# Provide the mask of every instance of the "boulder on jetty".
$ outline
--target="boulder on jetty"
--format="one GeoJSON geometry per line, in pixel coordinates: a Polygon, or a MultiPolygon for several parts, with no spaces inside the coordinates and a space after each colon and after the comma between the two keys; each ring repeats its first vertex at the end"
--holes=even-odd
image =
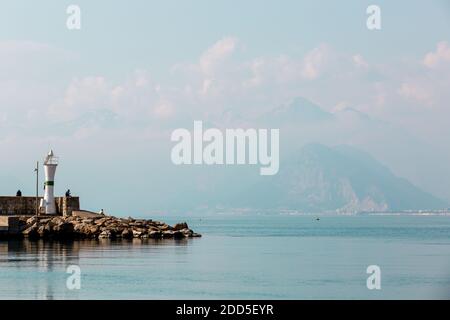
{"type": "Polygon", "coordinates": [[[128,239],[137,238],[144,239],[148,238],[155,239],[178,239],[200,237],[201,235],[194,232],[188,226],[186,222],[176,223],[173,227],[163,222],[143,219],[123,218],[119,218],[111,216],[100,215],[88,218],[78,216],[34,217],[29,218],[21,217],[20,222],[21,236],[38,239],[128,239]]]}

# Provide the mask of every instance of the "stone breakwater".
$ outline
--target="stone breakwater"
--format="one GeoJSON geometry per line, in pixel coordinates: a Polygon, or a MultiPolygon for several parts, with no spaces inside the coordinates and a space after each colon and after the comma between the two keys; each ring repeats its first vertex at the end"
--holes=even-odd
{"type": "Polygon", "coordinates": [[[24,237],[36,239],[130,239],[134,238],[171,239],[179,239],[197,237],[202,236],[194,232],[189,228],[186,222],[178,223],[173,226],[171,226],[163,222],[142,219],[124,218],[118,218],[110,216],[100,216],[92,218],[84,218],[76,216],[72,216],[64,217],[60,216],[54,217],[41,217],[21,218],[19,221],[20,235],[24,237]]]}

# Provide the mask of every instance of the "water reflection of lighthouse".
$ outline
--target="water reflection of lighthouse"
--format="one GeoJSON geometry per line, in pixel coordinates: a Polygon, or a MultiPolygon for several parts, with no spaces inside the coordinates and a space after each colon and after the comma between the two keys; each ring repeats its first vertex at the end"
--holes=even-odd
{"type": "Polygon", "coordinates": [[[56,214],[56,207],[54,195],[54,180],[56,168],[58,164],[58,158],[54,156],[53,150],[50,150],[44,161],[44,167],[45,179],[44,188],[45,188],[43,201],[42,199],[41,204],[41,208],[45,208],[45,214],[56,214]]]}

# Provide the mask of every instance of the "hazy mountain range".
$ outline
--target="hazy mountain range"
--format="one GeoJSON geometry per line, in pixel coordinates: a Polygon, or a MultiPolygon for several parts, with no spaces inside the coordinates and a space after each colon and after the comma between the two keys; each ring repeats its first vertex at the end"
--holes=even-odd
{"type": "Polygon", "coordinates": [[[241,204],[251,207],[268,208],[280,208],[310,212],[318,212],[329,211],[351,213],[366,211],[386,211],[430,209],[441,209],[449,205],[444,201],[439,199],[415,186],[405,179],[396,176],[386,167],[366,153],[350,146],[327,147],[320,144],[310,144],[305,146],[289,159],[284,161],[279,173],[272,179],[249,189],[247,194],[240,198],[241,204]]]}
{"type": "MultiPolygon", "coordinates": [[[[115,113],[99,111],[49,129],[71,134],[74,127],[92,128],[94,122],[108,132],[114,136],[104,138],[105,143],[83,147],[84,154],[107,154],[112,151],[114,159],[131,165],[122,167],[101,157],[80,157],[77,150],[68,145],[58,151],[63,157],[57,176],[57,192],[60,194],[69,188],[83,199],[83,208],[97,210],[107,205],[109,211],[119,214],[133,214],[137,212],[194,212],[198,209],[239,208],[275,211],[280,208],[307,212],[321,212],[326,211],[351,213],[365,211],[443,209],[449,207],[446,184],[449,178],[448,162],[444,156],[425,142],[387,123],[373,118],[353,108],[341,108],[330,113],[305,98],[297,98],[256,118],[239,114],[238,110],[230,110],[219,120],[207,119],[203,122],[205,127],[230,128],[280,128],[280,170],[276,176],[259,176],[259,165],[233,166],[174,166],[170,160],[170,131],[174,127],[192,128],[194,118],[187,118],[181,123],[166,125],[157,136],[143,136],[138,138],[149,144],[149,150],[142,150],[139,143],[133,144],[127,139],[122,140],[123,121],[115,113]],[[117,196],[112,198],[111,194],[126,194],[126,201],[117,196]],[[97,184],[85,184],[92,177],[96,178],[97,184]],[[98,186],[111,185],[114,192],[98,186]],[[113,147],[107,141],[112,141],[120,147],[113,147]],[[139,154],[139,157],[130,158],[128,154],[139,154]]],[[[13,163],[6,165],[10,173],[0,175],[0,194],[13,195],[19,188],[26,194],[34,194],[35,179],[33,171],[35,161],[29,161],[26,166],[13,163]]]]}
{"type": "MultiPolygon", "coordinates": [[[[386,123],[371,118],[365,114],[349,107],[331,114],[305,98],[296,98],[285,105],[270,111],[259,119],[259,123],[264,127],[281,128],[281,160],[279,173],[273,177],[246,182],[245,174],[240,176],[240,183],[249,186],[234,193],[223,190],[225,194],[232,193],[220,202],[224,206],[239,206],[251,208],[272,209],[280,208],[310,212],[330,211],[351,213],[365,211],[430,210],[446,208],[449,204],[445,201],[423,190],[409,181],[395,174],[385,165],[367,152],[357,147],[346,145],[346,141],[356,142],[376,151],[379,146],[394,150],[393,146],[399,148],[407,143],[414,144],[425,150],[425,145],[386,123]],[[381,138],[391,136],[389,141],[381,138]],[[337,145],[332,148],[326,145],[337,145]]],[[[424,172],[427,168],[417,168],[424,172]]],[[[412,162],[421,160],[415,157],[412,162]]]]}

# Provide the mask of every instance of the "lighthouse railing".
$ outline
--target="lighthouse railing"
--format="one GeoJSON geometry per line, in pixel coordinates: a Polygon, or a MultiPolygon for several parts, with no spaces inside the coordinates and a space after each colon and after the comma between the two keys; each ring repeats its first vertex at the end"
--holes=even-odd
{"type": "Polygon", "coordinates": [[[46,157],[44,161],[44,165],[58,165],[59,159],[58,157],[53,156],[51,157],[46,157]]]}

